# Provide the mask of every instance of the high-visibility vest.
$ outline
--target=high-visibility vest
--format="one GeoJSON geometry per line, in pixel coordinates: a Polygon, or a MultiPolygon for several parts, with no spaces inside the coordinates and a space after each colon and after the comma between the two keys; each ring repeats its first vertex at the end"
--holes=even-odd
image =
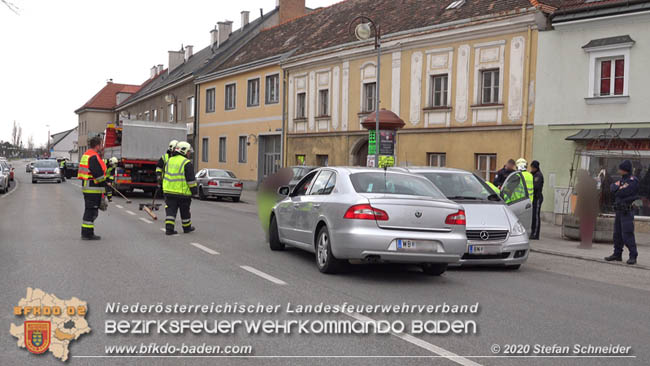
{"type": "Polygon", "coordinates": [[[65,164],[65,160],[62,160],[60,163],[60,168],[64,168],[65,164]]]}
{"type": "Polygon", "coordinates": [[[191,196],[191,192],[190,188],[196,186],[196,181],[187,182],[185,176],[185,167],[191,161],[180,154],[176,156],[170,157],[165,165],[163,184],[163,192],[166,194],[171,194],[185,196],[191,196]]]}
{"type": "Polygon", "coordinates": [[[522,171],[524,172],[521,172],[523,177],[525,181],[526,187],[528,192],[528,196],[531,202],[532,203],[534,199],[534,180],[533,176],[530,172],[526,171],[522,171]]]}
{"type": "Polygon", "coordinates": [[[101,187],[93,186],[93,184],[96,185],[106,180],[106,166],[104,162],[96,151],[91,149],[84,153],[79,164],[78,173],[77,178],[83,181],[82,192],[85,193],[101,194],[105,192],[105,188],[101,187]],[[96,157],[102,169],[103,174],[101,177],[95,178],[92,175],[89,168],[89,161],[92,156],[96,157]]]}
{"type": "Polygon", "coordinates": [[[163,161],[163,168],[157,167],[156,168],[156,173],[163,173],[166,166],[170,158],[169,153],[164,153],[161,158],[163,161]]]}
{"type": "Polygon", "coordinates": [[[500,191],[498,187],[497,187],[492,183],[488,181],[485,181],[486,184],[498,195],[500,195],[500,191]]]}

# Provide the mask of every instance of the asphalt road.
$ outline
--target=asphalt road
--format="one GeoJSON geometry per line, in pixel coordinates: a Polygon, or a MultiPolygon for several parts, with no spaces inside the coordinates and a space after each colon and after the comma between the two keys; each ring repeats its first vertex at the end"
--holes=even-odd
{"type": "MultiPolygon", "coordinates": [[[[93,330],[70,345],[71,365],[161,364],[310,365],[650,365],[650,272],[534,253],[520,271],[481,268],[450,270],[441,277],[430,277],[409,266],[355,265],[339,276],[322,275],[317,269],[312,255],[295,250],[270,252],[251,202],[192,201],[192,218],[197,232],[168,237],[162,233],[163,221],[151,222],[137,204],[151,199],[135,198],[131,205],[116,197],[108,212],[101,212],[95,230],[104,240],[89,243],[79,239],[83,202],[77,180],[59,184],[31,184],[28,173],[17,170],[12,193],[0,196],[0,329],[0,365],[61,364],[50,354],[35,356],[16,346],[16,339],[9,334],[10,323],[21,324],[22,320],[11,312],[28,287],[39,288],[66,300],[74,296],[88,302],[89,312],[86,317],[93,330]],[[478,335],[249,335],[242,332],[232,335],[105,335],[105,320],[166,319],[174,316],[106,314],[105,307],[108,302],[152,304],[162,303],[207,304],[231,303],[280,305],[309,304],[471,304],[479,303],[481,309],[477,315],[364,314],[373,319],[401,320],[407,323],[415,319],[473,319],[478,325],[478,335]],[[253,357],[211,358],[106,358],[105,346],[147,343],[176,344],[252,345],[253,357]],[[548,345],[630,345],[632,358],[495,357],[490,348],[509,344],[548,345]]],[[[188,319],[297,319],[350,320],[349,315],[297,315],[282,313],[267,315],[190,315],[188,319]]]]}

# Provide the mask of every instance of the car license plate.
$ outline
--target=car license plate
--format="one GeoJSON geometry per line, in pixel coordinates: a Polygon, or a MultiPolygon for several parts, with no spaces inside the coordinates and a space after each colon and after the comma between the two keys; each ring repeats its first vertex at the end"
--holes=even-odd
{"type": "Polygon", "coordinates": [[[471,245],[469,245],[469,253],[472,254],[485,254],[486,250],[485,246],[471,245]]]}
{"type": "Polygon", "coordinates": [[[407,240],[399,239],[397,243],[397,248],[400,249],[416,249],[416,241],[412,240],[407,240]]]}

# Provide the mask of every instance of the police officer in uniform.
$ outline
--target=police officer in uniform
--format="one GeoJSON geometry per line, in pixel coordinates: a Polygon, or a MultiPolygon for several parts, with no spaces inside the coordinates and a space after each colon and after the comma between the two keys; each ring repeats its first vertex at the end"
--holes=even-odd
{"type": "Polygon", "coordinates": [[[168,161],[172,156],[175,148],[178,143],[178,140],[172,140],[169,144],[167,150],[158,161],[156,167],[156,174],[158,181],[159,186],[162,186],[162,182],[163,172],[165,171],[165,167],[168,161]]]}
{"type": "Polygon", "coordinates": [[[623,246],[625,245],[629,251],[629,257],[627,264],[632,265],[636,264],[638,255],[635,239],[634,230],[634,214],[632,204],[638,198],[639,182],[637,178],[631,175],[632,165],[629,160],[625,160],[619,166],[619,173],[622,176],[620,180],[610,186],[610,188],[615,197],[615,201],[614,206],[616,213],[614,229],[614,253],[610,256],[605,258],[606,261],[622,261],[623,246]]]}
{"type": "Polygon", "coordinates": [[[84,240],[99,240],[102,238],[94,233],[94,222],[98,215],[98,209],[106,210],[106,204],[104,201],[104,196],[106,188],[106,166],[100,155],[102,148],[102,139],[96,136],[90,139],[88,143],[89,149],[85,152],[80,161],[77,178],[82,181],[82,189],[85,207],[82,220],[81,237],[84,240]]]}
{"type": "MultiPolygon", "coordinates": [[[[115,174],[116,168],[118,164],[118,159],[115,157],[110,158],[108,161],[106,173],[107,181],[110,185],[114,187],[115,178],[115,174]]],[[[113,190],[109,188],[106,193],[107,198],[109,202],[112,202],[113,190]]]]}
{"type": "Polygon", "coordinates": [[[535,159],[531,164],[530,173],[532,173],[533,179],[533,198],[532,202],[533,206],[533,213],[531,231],[529,239],[533,240],[539,240],[540,233],[541,219],[541,208],[543,201],[543,193],[544,177],[539,167],[540,163],[535,159]]]}
{"type": "Polygon", "coordinates": [[[189,233],[195,230],[191,222],[190,206],[191,204],[191,197],[197,193],[197,184],[194,172],[193,165],[189,159],[191,156],[191,145],[186,142],[178,142],[171,157],[168,160],[165,167],[162,186],[165,197],[166,209],[166,217],[165,221],[166,235],[173,235],[178,233],[175,230],[175,222],[177,211],[180,211],[181,221],[184,233],[189,233]]]}

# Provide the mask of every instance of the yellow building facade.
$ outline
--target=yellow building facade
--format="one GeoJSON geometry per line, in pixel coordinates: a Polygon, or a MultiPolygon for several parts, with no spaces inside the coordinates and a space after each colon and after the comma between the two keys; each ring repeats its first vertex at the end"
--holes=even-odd
{"type": "Polygon", "coordinates": [[[230,170],[239,178],[250,183],[258,182],[265,175],[276,170],[281,164],[282,92],[282,71],[277,62],[273,64],[261,65],[255,67],[224,70],[199,78],[197,84],[199,119],[198,125],[199,133],[197,144],[197,155],[198,169],[213,168],[230,170]]]}
{"type": "MultiPolygon", "coordinates": [[[[537,41],[537,13],[529,12],[496,18],[486,22],[432,31],[415,31],[381,39],[380,107],[391,110],[404,120],[406,126],[397,132],[395,148],[396,166],[428,165],[454,167],[477,172],[490,180],[508,159],[523,157],[531,159],[537,41]]],[[[284,161],[285,165],[365,165],[368,148],[368,131],[359,123],[374,110],[377,77],[376,52],[368,43],[362,46],[332,50],[291,58],[283,63],[287,79],[286,124],[286,148],[284,161]]]]}

